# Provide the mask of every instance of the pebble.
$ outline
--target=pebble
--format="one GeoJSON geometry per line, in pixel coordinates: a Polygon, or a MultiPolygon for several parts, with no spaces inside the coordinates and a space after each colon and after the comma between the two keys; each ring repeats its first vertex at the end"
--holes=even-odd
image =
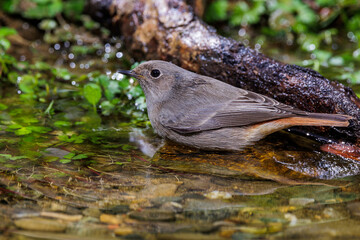
{"type": "Polygon", "coordinates": [[[159,208],[166,211],[171,211],[177,213],[181,213],[183,211],[183,207],[180,203],[174,202],[167,202],[165,203],[159,208]]]}
{"type": "Polygon", "coordinates": [[[304,206],[311,203],[313,203],[316,201],[312,198],[291,198],[289,201],[289,205],[304,206]]]}
{"type": "Polygon", "coordinates": [[[360,218],[360,202],[352,202],[347,204],[347,207],[352,217],[356,218],[360,218]]]}
{"type": "Polygon", "coordinates": [[[138,211],[134,211],[129,213],[129,217],[135,219],[143,221],[174,221],[175,219],[175,213],[171,211],[162,210],[154,209],[146,209],[144,210],[138,211]]]}
{"type": "Polygon", "coordinates": [[[245,206],[241,204],[233,204],[224,202],[217,200],[204,200],[190,199],[186,199],[184,206],[184,212],[186,217],[194,219],[199,219],[207,221],[214,221],[221,220],[238,213],[240,209],[245,206]]]}
{"type": "Polygon", "coordinates": [[[232,198],[232,194],[231,194],[227,192],[225,192],[216,190],[214,191],[213,191],[204,195],[205,196],[210,199],[228,199],[232,198]]]}
{"type": "Polygon", "coordinates": [[[267,229],[266,226],[241,226],[239,227],[238,227],[240,231],[244,233],[255,234],[263,234],[267,233],[267,229]]]}
{"type": "Polygon", "coordinates": [[[152,199],[151,198],[151,203],[156,206],[160,206],[167,202],[175,202],[179,203],[184,199],[181,197],[176,196],[172,196],[170,197],[160,197],[152,199]]]}
{"type": "Polygon", "coordinates": [[[55,212],[42,212],[41,211],[40,216],[45,217],[53,218],[73,222],[81,220],[83,216],[81,215],[71,215],[55,212]]]}
{"type": "Polygon", "coordinates": [[[328,207],[323,210],[323,215],[325,218],[340,219],[344,218],[344,216],[339,212],[335,210],[331,207],[328,207]]]}
{"type": "Polygon", "coordinates": [[[58,232],[63,232],[67,229],[67,224],[61,221],[57,220],[43,218],[37,217],[33,217],[35,218],[26,218],[15,220],[14,223],[17,227],[26,230],[37,231],[58,232]]]}
{"type": "Polygon", "coordinates": [[[138,193],[138,197],[141,198],[152,198],[165,197],[169,197],[174,195],[178,187],[178,185],[174,184],[169,184],[165,183],[167,184],[149,185],[148,185],[142,190],[138,193]]]}
{"type": "Polygon", "coordinates": [[[129,235],[134,233],[134,232],[133,228],[129,227],[119,227],[120,228],[116,228],[114,231],[115,234],[119,236],[124,236],[129,235]]]}
{"type": "Polygon", "coordinates": [[[53,156],[57,157],[62,158],[66,155],[70,153],[69,151],[64,150],[57,148],[46,148],[44,152],[44,156],[53,156]]]}
{"type": "Polygon", "coordinates": [[[283,228],[283,224],[280,222],[271,222],[267,224],[267,232],[269,233],[273,233],[280,232],[283,228]]]}
{"type": "Polygon", "coordinates": [[[101,214],[100,210],[97,208],[86,208],[82,213],[86,216],[90,217],[99,218],[101,214]]]}
{"type": "Polygon", "coordinates": [[[119,215],[102,214],[100,216],[100,221],[104,223],[116,225],[123,223],[123,218],[119,215]]]}
{"type": "Polygon", "coordinates": [[[103,210],[104,213],[111,214],[122,214],[126,213],[130,211],[130,206],[128,205],[122,204],[124,205],[117,205],[103,210]]]}

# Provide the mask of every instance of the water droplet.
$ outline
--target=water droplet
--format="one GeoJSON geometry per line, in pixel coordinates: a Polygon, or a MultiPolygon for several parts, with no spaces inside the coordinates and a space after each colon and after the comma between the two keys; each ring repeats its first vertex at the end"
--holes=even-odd
{"type": "Polygon", "coordinates": [[[117,58],[122,58],[123,54],[122,52],[117,52],[116,55],[117,58]]]}
{"type": "Polygon", "coordinates": [[[241,28],[238,33],[238,35],[242,37],[246,35],[246,30],[243,28],[241,28]]]}
{"type": "Polygon", "coordinates": [[[56,50],[60,50],[60,44],[56,43],[54,46],[55,51],[56,50]]]}
{"type": "Polygon", "coordinates": [[[308,50],[311,51],[315,50],[316,48],[315,44],[311,44],[308,46],[308,50]]]}
{"type": "Polygon", "coordinates": [[[70,46],[70,42],[69,41],[65,41],[64,43],[64,47],[69,48],[70,46]]]}

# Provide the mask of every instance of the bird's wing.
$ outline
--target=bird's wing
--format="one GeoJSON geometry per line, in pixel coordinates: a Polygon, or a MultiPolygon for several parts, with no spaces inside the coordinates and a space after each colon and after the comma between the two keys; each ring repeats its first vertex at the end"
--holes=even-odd
{"type": "Polygon", "coordinates": [[[209,130],[232,127],[244,126],[271,120],[299,115],[307,115],[307,113],[299,110],[287,105],[280,103],[275,100],[265,96],[252,92],[241,89],[240,88],[234,98],[224,97],[220,99],[216,98],[216,101],[214,101],[204,94],[203,96],[197,97],[195,95],[187,96],[187,101],[193,106],[180,104],[183,109],[180,109],[175,106],[168,106],[167,109],[173,109],[173,111],[162,112],[159,117],[160,122],[164,127],[169,128],[179,133],[186,134],[209,130]]]}

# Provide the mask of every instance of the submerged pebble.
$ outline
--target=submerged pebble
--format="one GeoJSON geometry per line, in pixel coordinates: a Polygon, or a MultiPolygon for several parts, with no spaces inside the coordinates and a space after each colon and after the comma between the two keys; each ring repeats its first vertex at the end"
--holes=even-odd
{"type": "Polygon", "coordinates": [[[124,236],[129,235],[134,233],[134,229],[130,227],[118,227],[120,228],[116,228],[114,231],[115,234],[119,236],[124,236]]]}
{"type": "Polygon", "coordinates": [[[57,220],[43,218],[37,217],[33,217],[35,218],[25,218],[17,220],[14,221],[14,223],[17,227],[25,230],[38,231],[58,232],[62,232],[66,230],[67,227],[67,223],[57,220]]]}
{"type": "Polygon", "coordinates": [[[149,185],[147,185],[143,190],[138,193],[138,196],[141,198],[152,198],[165,197],[169,197],[174,195],[178,187],[178,185],[174,184],[169,184],[165,183],[167,184],[149,185]]]}
{"type": "Polygon", "coordinates": [[[174,221],[175,219],[175,213],[171,211],[154,209],[144,209],[146,210],[138,211],[134,211],[129,213],[130,218],[131,218],[143,221],[174,221]]]}
{"type": "Polygon", "coordinates": [[[352,217],[356,218],[360,218],[360,202],[351,202],[353,203],[349,203],[348,202],[347,207],[352,217]]]}
{"type": "Polygon", "coordinates": [[[289,205],[291,205],[304,206],[308,204],[316,202],[315,201],[315,199],[311,198],[291,198],[289,201],[289,205]]]}

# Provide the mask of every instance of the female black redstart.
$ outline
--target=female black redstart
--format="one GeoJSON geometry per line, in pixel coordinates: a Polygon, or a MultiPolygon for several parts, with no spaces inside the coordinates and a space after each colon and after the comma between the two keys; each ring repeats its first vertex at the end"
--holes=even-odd
{"type": "Polygon", "coordinates": [[[309,113],[281,103],[269,97],[229,85],[216,79],[200,75],[183,69],[171,63],[157,60],[143,63],[131,71],[119,70],[120,73],[134,77],[138,80],[145,94],[149,118],[154,129],[160,136],[182,144],[202,149],[235,151],[253,143],[276,131],[294,126],[326,126],[347,127],[352,117],[347,115],[315,113],[309,113]]]}

